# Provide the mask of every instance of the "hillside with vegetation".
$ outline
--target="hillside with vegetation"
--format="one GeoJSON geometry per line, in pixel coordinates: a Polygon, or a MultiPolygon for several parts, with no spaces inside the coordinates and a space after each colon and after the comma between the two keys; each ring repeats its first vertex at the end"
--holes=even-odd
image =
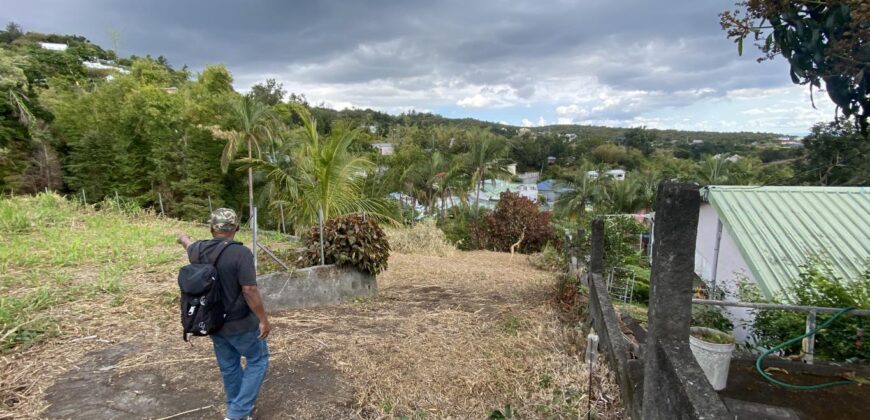
{"type": "MultiPolygon", "coordinates": [[[[400,208],[378,200],[395,191],[421,202],[430,213],[435,198],[455,196],[464,203],[487,180],[512,178],[501,169],[514,162],[518,171],[542,171],[541,178],[562,180],[575,190],[585,190],[589,170],[625,169],[629,174],[622,189],[635,193],[662,179],[682,179],[707,184],[785,184],[860,185],[868,183],[868,147],[847,123],[816,127],[802,143],[770,133],[722,133],[564,125],[523,128],[468,119],[449,119],[426,113],[392,115],[370,110],[333,110],[309,104],[302,93],[288,95],[274,79],[255,85],[246,96],[234,91],[232,74],[222,65],[210,66],[195,74],[185,67],[174,68],[163,57],[122,57],[81,37],[26,32],[12,23],[0,35],[0,191],[8,195],[50,190],[80,196],[85,202],[95,203],[117,195],[144,207],[158,209],[161,201],[165,214],[184,219],[202,220],[210,207],[227,206],[240,209],[247,218],[249,201],[261,209],[259,224],[276,228],[280,222],[279,207],[302,201],[307,203],[288,229],[304,231],[319,206],[333,208],[341,202],[363,204],[354,208],[396,220],[400,208]],[[343,197],[318,196],[311,174],[350,173],[339,189],[343,197]],[[380,156],[370,144],[389,143],[396,147],[393,156],[380,156]],[[342,158],[331,161],[311,159],[315,154],[340,149],[342,158]]],[[[606,212],[621,192],[602,183],[588,198],[606,212]]],[[[628,213],[649,206],[649,196],[619,209],[628,213]]]]}

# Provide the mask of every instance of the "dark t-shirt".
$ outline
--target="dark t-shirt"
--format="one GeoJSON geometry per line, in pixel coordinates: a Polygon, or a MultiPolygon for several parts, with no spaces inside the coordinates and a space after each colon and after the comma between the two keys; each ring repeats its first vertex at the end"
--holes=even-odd
{"type": "MultiPolygon", "coordinates": [[[[259,321],[256,315],[252,312],[242,294],[242,285],[256,285],[256,276],[253,263],[253,253],[239,242],[232,242],[221,254],[216,266],[223,304],[227,312],[227,317],[223,327],[217,332],[222,335],[235,335],[258,329],[259,321]]],[[[218,246],[224,241],[219,239],[197,241],[188,247],[189,260],[193,263],[199,254],[199,263],[213,263],[217,256],[218,246]]]]}

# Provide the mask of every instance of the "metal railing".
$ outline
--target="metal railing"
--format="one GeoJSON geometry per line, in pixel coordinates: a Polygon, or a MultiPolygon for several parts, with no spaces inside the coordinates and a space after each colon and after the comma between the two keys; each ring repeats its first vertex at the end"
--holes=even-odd
{"type": "MultiPolygon", "coordinates": [[[[738,307],[755,309],[776,310],[781,310],[797,312],[806,312],[806,333],[810,332],[816,328],[816,316],[820,313],[836,313],[843,310],[843,308],[837,308],[780,304],[740,302],[733,302],[716,300],[698,299],[693,299],[691,304],[728,307],[738,307]]],[[[802,349],[804,354],[802,360],[806,363],[813,364],[814,360],[815,335],[811,335],[803,340],[802,349]]],[[[848,315],[863,316],[865,317],[870,316],[870,310],[856,309],[848,312],[848,315]]]]}

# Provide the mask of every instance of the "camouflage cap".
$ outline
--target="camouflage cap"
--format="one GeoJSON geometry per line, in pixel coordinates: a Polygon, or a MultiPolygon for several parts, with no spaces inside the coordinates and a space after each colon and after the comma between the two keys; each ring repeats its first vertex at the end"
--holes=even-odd
{"type": "Polygon", "coordinates": [[[218,208],[212,212],[209,219],[209,223],[213,229],[220,231],[227,232],[234,231],[239,225],[237,214],[232,209],[224,208],[218,208]]]}

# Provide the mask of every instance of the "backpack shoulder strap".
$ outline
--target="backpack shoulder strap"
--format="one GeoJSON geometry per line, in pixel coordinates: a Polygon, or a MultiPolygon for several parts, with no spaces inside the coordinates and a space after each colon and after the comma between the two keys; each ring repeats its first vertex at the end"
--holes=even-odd
{"type": "Polygon", "coordinates": [[[231,245],[236,244],[239,242],[231,241],[223,241],[217,248],[214,252],[213,250],[212,253],[216,255],[211,265],[216,266],[219,259],[223,253],[225,249],[229,247],[231,245]]]}

